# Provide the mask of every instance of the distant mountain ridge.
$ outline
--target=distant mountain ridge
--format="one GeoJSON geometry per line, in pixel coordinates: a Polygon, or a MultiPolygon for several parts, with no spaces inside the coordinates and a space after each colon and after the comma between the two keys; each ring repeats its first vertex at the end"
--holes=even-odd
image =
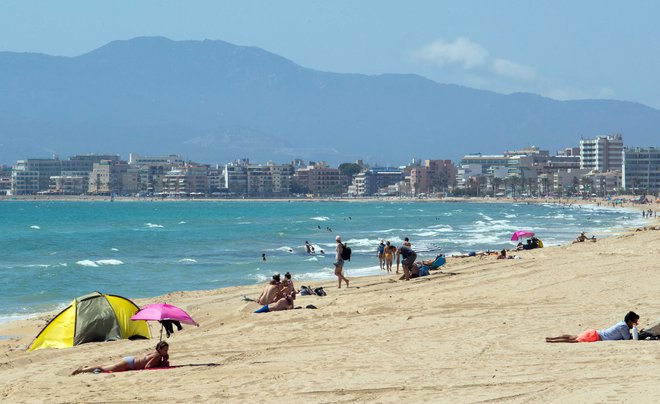
{"type": "Polygon", "coordinates": [[[174,41],[159,37],[143,37],[111,43],[80,56],[72,58],[0,51],[0,163],[12,164],[16,159],[96,153],[157,155],[179,153],[186,159],[211,163],[223,163],[245,157],[257,162],[287,162],[296,157],[335,164],[360,158],[372,163],[399,164],[414,157],[459,159],[461,155],[475,152],[494,153],[535,144],[549,150],[578,145],[580,137],[621,132],[626,145],[646,146],[656,139],[660,122],[660,111],[641,104],[610,100],[558,101],[531,94],[518,93],[507,95],[436,82],[414,75],[388,74],[374,76],[330,73],[304,68],[284,58],[255,47],[243,47],[216,40],[174,41]]]}

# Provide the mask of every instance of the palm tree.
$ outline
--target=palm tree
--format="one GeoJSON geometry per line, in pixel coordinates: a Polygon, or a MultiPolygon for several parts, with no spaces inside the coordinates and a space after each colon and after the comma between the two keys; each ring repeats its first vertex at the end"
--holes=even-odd
{"type": "Polygon", "coordinates": [[[493,196],[495,196],[498,192],[499,188],[502,183],[503,182],[501,178],[497,177],[494,177],[492,181],[493,196]]]}

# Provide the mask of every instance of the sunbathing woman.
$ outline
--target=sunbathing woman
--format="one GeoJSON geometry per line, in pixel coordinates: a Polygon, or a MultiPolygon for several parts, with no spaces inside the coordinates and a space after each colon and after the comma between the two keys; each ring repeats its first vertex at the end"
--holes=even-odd
{"type": "Polygon", "coordinates": [[[167,342],[161,341],[156,346],[154,352],[141,356],[127,356],[117,363],[111,365],[101,366],[97,366],[81,367],[75,370],[72,375],[83,373],[120,372],[118,371],[138,370],[161,367],[169,367],[169,359],[168,350],[169,346],[167,342]]]}

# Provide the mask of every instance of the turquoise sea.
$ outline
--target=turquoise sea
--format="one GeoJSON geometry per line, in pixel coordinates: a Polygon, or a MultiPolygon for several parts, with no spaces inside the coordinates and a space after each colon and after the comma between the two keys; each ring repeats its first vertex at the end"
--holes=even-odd
{"type": "Polygon", "coordinates": [[[510,236],[517,229],[534,230],[547,246],[568,243],[582,230],[601,238],[641,223],[639,215],[625,209],[589,206],[547,204],[461,203],[421,202],[411,201],[355,203],[337,201],[295,202],[278,201],[200,202],[80,202],[2,201],[0,205],[2,259],[0,263],[0,322],[66,306],[75,297],[95,290],[133,298],[154,296],[177,290],[213,289],[227,286],[255,284],[264,282],[275,272],[291,272],[298,283],[316,279],[333,279],[334,239],[339,233],[353,250],[353,257],[346,267],[347,277],[379,274],[376,248],[381,238],[399,246],[404,237],[409,237],[420,258],[434,257],[438,250],[447,254],[513,247],[510,236]],[[305,251],[304,241],[312,243],[318,253],[309,256],[305,251]]]}

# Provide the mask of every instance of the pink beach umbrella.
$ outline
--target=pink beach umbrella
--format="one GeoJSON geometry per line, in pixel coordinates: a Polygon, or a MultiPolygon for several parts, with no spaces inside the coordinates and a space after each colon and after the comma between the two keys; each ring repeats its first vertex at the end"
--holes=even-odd
{"type": "MultiPolygon", "coordinates": [[[[164,303],[156,303],[143,306],[136,314],[131,317],[131,320],[159,321],[168,320],[198,326],[200,325],[192,319],[191,316],[182,309],[178,307],[164,303]]],[[[161,341],[162,339],[162,334],[163,326],[161,322],[161,341]]]]}
{"type": "Polygon", "coordinates": [[[517,241],[522,238],[526,238],[533,237],[535,233],[531,231],[527,230],[517,230],[519,231],[515,231],[511,237],[511,241],[517,241]]]}

